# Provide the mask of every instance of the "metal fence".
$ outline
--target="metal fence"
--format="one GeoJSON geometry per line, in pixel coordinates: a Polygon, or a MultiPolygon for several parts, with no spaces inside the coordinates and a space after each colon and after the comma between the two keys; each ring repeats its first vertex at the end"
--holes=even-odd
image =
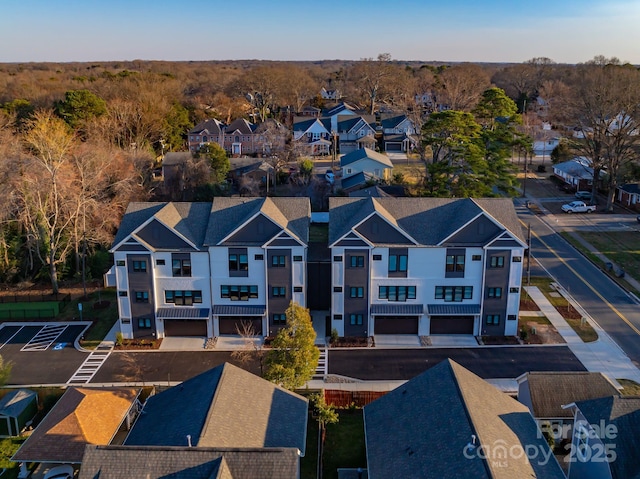
{"type": "Polygon", "coordinates": [[[46,319],[51,319],[56,317],[55,308],[42,308],[41,309],[31,310],[16,310],[4,311],[0,310],[0,321],[9,320],[23,320],[46,319]]]}

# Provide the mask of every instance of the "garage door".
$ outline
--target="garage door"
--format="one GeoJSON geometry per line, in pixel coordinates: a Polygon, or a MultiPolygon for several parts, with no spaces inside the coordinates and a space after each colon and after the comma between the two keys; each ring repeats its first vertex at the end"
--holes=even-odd
{"type": "Polygon", "coordinates": [[[402,144],[400,143],[386,143],[385,147],[386,149],[386,151],[395,152],[401,152],[402,150],[402,144]]]}
{"type": "Polygon", "coordinates": [[[240,330],[240,332],[245,331],[245,326],[251,326],[254,335],[262,335],[262,318],[254,316],[235,316],[227,317],[223,316],[219,318],[219,326],[220,334],[229,335],[238,335],[240,330]]]}
{"type": "Polygon", "coordinates": [[[418,334],[418,316],[374,316],[375,322],[374,328],[375,334],[418,334]]]}
{"type": "Polygon", "coordinates": [[[431,316],[430,325],[430,334],[473,334],[474,324],[474,316],[431,316]]]}
{"type": "Polygon", "coordinates": [[[207,337],[207,324],[206,320],[180,319],[165,319],[164,322],[165,336],[190,336],[207,337]]]}

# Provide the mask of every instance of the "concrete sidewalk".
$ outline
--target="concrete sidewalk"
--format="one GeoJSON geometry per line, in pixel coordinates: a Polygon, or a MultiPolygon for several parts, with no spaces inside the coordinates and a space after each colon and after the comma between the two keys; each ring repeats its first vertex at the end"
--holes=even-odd
{"type": "MultiPolygon", "coordinates": [[[[624,352],[596,322],[586,314],[586,312],[569,297],[567,298],[583,315],[598,334],[599,340],[585,344],[578,335],[568,324],[562,316],[537,287],[524,287],[530,297],[562,336],[571,350],[588,371],[605,373],[611,380],[622,379],[629,379],[640,383],[640,370],[635,366],[624,352]]],[[[561,294],[564,290],[558,289],[561,294]]]]}

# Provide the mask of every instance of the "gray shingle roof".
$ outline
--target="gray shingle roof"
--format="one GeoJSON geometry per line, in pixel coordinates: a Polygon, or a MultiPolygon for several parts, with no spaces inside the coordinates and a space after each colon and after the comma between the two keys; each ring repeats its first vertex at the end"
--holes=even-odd
{"type": "Polygon", "coordinates": [[[201,122],[188,132],[191,134],[201,134],[205,130],[207,130],[209,134],[219,134],[224,126],[223,123],[216,119],[209,119],[201,122]]]}
{"type": "Polygon", "coordinates": [[[129,204],[114,240],[113,246],[117,245],[130,235],[139,227],[150,218],[154,216],[164,224],[178,232],[194,244],[198,248],[202,247],[211,205],[206,203],[171,202],[167,203],[152,203],[133,202],[129,204]]]}
{"type": "Polygon", "coordinates": [[[126,445],[187,446],[187,435],[191,436],[192,445],[200,447],[296,447],[304,454],[305,449],[308,400],[228,363],[219,366],[149,398],[140,416],[125,441],[126,445]]]}
{"type": "Polygon", "coordinates": [[[451,360],[446,360],[366,406],[364,410],[368,470],[370,478],[405,477],[468,478],[523,478],[527,477],[564,478],[564,474],[555,460],[541,466],[536,458],[529,462],[526,457],[513,455],[502,462],[482,459],[481,454],[467,448],[475,434],[477,446],[483,446],[485,453],[491,454],[492,448],[498,445],[523,447],[527,445],[549,451],[544,438],[538,437],[536,424],[526,407],[451,360]]]}
{"type": "Polygon", "coordinates": [[[407,119],[407,115],[397,115],[390,117],[382,118],[380,122],[384,129],[394,128],[396,127],[405,120],[407,119]]]}
{"type": "Polygon", "coordinates": [[[249,135],[253,133],[256,127],[257,126],[243,118],[240,118],[235,120],[230,124],[226,127],[225,132],[231,134],[237,131],[241,134],[249,135]]]}
{"type": "Polygon", "coordinates": [[[602,433],[606,434],[613,429],[609,426],[614,426],[615,434],[608,434],[603,442],[616,452],[616,459],[609,463],[613,479],[640,479],[640,464],[638,452],[640,448],[640,397],[629,397],[612,396],[610,397],[577,402],[577,406],[590,424],[599,426],[602,433]],[[602,432],[601,421],[606,425],[602,432]]]}
{"type": "Polygon", "coordinates": [[[190,152],[170,152],[166,153],[162,161],[162,166],[168,166],[181,165],[188,161],[192,156],[190,152]]]}
{"type": "Polygon", "coordinates": [[[308,198],[234,198],[216,197],[212,204],[210,217],[208,222],[209,226],[204,243],[206,245],[216,245],[222,240],[257,213],[261,212],[270,219],[281,227],[289,229],[296,237],[306,244],[308,239],[310,216],[310,203],[308,198]]]}
{"type": "Polygon", "coordinates": [[[297,449],[291,448],[197,448],[175,447],[119,446],[86,446],[82,467],[79,474],[79,479],[120,479],[124,477],[135,479],[248,479],[297,478],[299,458],[297,449]]]}
{"type": "Polygon", "coordinates": [[[345,167],[356,162],[367,158],[371,160],[376,161],[384,165],[389,168],[393,168],[393,164],[388,156],[374,151],[368,148],[360,148],[362,149],[355,150],[345,155],[340,158],[340,166],[345,167]]]}
{"type": "Polygon", "coordinates": [[[437,245],[481,213],[486,213],[523,242],[525,239],[511,200],[505,198],[459,199],[437,198],[330,198],[329,244],[333,243],[345,234],[353,227],[377,208],[383,208],[395,221],[401,229],[422,245],[431,246],[437,245]]]}
{"type": "Polygon", "coordinates": [[[12,390],[4,396],[0,402],[0,415],[7,417],[16,417],[23,412],[25,408],[29,406],[35,400],[37,400],[37,395],[34,391],[27,389],[12,390]]]}
{"type": "Polygon", "coordinates": [[[569,409],[563,409],[562,406],[580,401],[618,395],[618,391],[612,383],[601,373],[579,372],[531,372],[526,375],[533,409],[532,414],[537,418],[550,418],[573,417],[573,412],[569,409]]]}

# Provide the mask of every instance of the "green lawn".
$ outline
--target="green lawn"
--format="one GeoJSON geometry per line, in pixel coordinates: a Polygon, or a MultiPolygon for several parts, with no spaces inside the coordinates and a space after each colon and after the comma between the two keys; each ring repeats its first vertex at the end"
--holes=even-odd
{"type": "Polygon", "coordinates": [[[353,411],[339,411],[339,422],[327,426],[324,452],[323,477],[327,479],[337,479],[337,468],[354,468],[361,467],[366,468],[366,452],[364,436],[364,428],[363,413],[361,409],[353,411]]]}
{"type": "Polygon", "coordinates": [[[87,300],[72,300],[71,302],[59,316],[58,320],[66,321],[79,318],[78,302],[82,302],[83,306],[83,310],[82,319],[86,321],[92,321],[93,323],[85,334],[85,339],[82,343],[83,347],[89,348],[94,347],[103,339],[118,319],[118,313],[116,293],[114,289],[109,289],[89,294],[87,300]],[[102,308],[95,307],[99,302],[103,304],[109,303],[108,307],[102,308]]]}
{"type": "Polygon", "coordinates": [[[309,242],[320,243],[327,243],[328,239],[328,225],[318,224],[311,224],[309,227],[309,242]]]}
{"type": "Polygon", "coordinates": [[[0,469],[4,468],[8,469],[1,475],[2,479],[8,478],[12,479],[17,477],[19,469],[19,463],[10,461],[10,458],[16,453],[18,449],[26,439],[26,437],[10,437],[0,440],[0,469]]]}

